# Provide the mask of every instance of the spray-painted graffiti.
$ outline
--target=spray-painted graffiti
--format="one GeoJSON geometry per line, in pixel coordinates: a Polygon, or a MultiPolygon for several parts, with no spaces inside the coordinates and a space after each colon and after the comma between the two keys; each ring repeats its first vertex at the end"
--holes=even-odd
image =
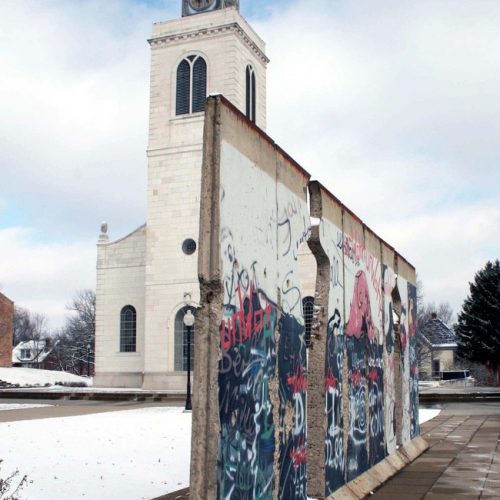
{"type": "Polygon", "coordinates": [[[325,496],[329,495],[345,483],[345,464],[343,432],[342,397],[342,371],[344,355],[344,337],[342,333],[342,321],[340,312],[337,308],[328,322],[326,346],[325,367],[325,388],[327,431],[325,438],[325,496]]]}
{"type": "Polygon", "coordinates": [[[279,413],[280,442],[279,457],[280,474],[279,481],[279,498],[306,499],[307,468],[306,413],[307,365],[305,330],[302,307],[302,295],[297,258],[299,246],[309,239],[311,230],[307,204],[280,184],[278,188],[278,212],[280,216],[277,223],[278,229],[278,270],[280,277],[280,297],[281,315],[279,325],[278,365],[280,406],[279,413]]]}
{"type": "Polygon", "coordinates": [[[383,345],[379,344],[376,338],[368,343],[368,383],[369,405],[369,437],[370,465],[374,465],[386,457],[386,449],[384,437],[384,388],[383,365],[383,345]]]}
{"type": "Polygon", "coordinates": [[[401,297],[401,314],[399,320],[399,330],[401,346],[402,385],[402,434],[401,439],[404,442],[410,439],[411,429],[411,416],[410,393],[410,366],[408,324],[408,307],[407,280],[398,276],[398,287],[401,297]]]}
{"type": "Polygon", "coordinates": [[[345,257],[347,259],[356,267],[362,267],[365,269],[372,287],[371,288],[372,292],[376,295],[376,300],[380,313],[382,309],[382,280],[380,262],[372,253],[368,252],[363,243],[359,242],[357,239],[346,233],[339,232],[337,235],[337,246],[342,249],[345,257]]]}
{"type": "Polygon", "coordinates": [[[306,370],[306,359],[305,330],[304,325],[299,323],[295,317],[289,314],[283,314],[280,321],[280,338],[278,356],[280,407],[280,426],[282,430],[280,437],[280,498],[301,499],[306,499],[306,468],[307,462],[306,439],[306,408],[305,404],[307,387],[306,370]],[[291,421],[287,421],[287,413],[292,415],[291,421]]]}
{"type": "Polygon", "coordinates": [[[417,340],[416,336],[417,322],[417,289],[413,284],[408,283],[408,299],[409,303],[408,320],[409,351],[410,371],[410,406],[411,410],[410,425],[410,437],[413,438],[420,434],[419,428],[418,407],[418,372],[417,349],[417,340]]]}
{"type": "Polygon", "coordinates": [[[366,416],[367,412],[367,396],[366,391],[367,349],[366,344],[369,339],[375,337],[376,333],[371,318],[370,301],[366,276],[363,271],[359,271],[355,277],[353,296],[348,320],[345,331],[346,337],[349,377],[349,423],[347,469],[347,479],[350,480],[369,468],[369,464],[367,443],[368,439],[366,416]]]}
{"type": "MultiPolygon", "coordinates": [[[[396,428],[404,441],[418,434],[418,403],[415,341],[416,292],[404,278],[399,279],[383,262],[388,253],[398,274],[413,280],[413,270],[343,206],[311,183],[311,209],[320,217],[320,241],[310,242],[311,228],[306,194],[308,175],[285,157],[276,162],[280,154],[270,141],[252,142],[256,131],[249,128],[228,109],[225,113],[207,113],[206,128],[212,134],[215,121],[218,125],[210,153],[220,144],[220,154],[205,154],[203,166],[204,191],[202,197],[200,244],[200,287],[203,310],[208,312],[200,326],[199,359],[197,376],[207,375],[210,387],[214,382],[214,363],[218,361],[218,391],[215,404],[212,395],[200,390],[195,401],[206,414],[196,419],[195,436],[200,429],[208,432],[220,425],[217,453],[217,493],[208,485],[209,496],[225,500],[281,499],[307,500],[307,469],[311,477],[310,487],[316,497],[326,497],[373,466],[396,448],[396,428]],[[303,287],[313,283],[314,276],[299,275],[298,250],[307,240],[318,251],[313,332],[309,359],[315,363],[308,380],[308,358],[302,309],[303,287]],[[395,391],[394,352],[401,343],[402,372],[395,391]],[[399,323],[394,325],[392,291],[405,292],[397,309],[399,323]],[[311,463],[308,467],[307,401],[311,410],[311,463]],[[219,241],[214,241],[213,228],[220,228],[219,241]],[[395,393],[403,400],[395,412],[395,393]],[[321,199],[313,199],[313,190],[320,191],[321,199]],[[308,401],[308,383],[315,386],[308,401]],[[217,403],[218,418],[214,418],[217,403]]],[[[196,472],[200,469],[200,457],[208,457],[201,477],[213,474],[214,444],[207,438],[205,449],[192,454],[196,472]]],[[[219,97],[209,106],[222,105],[219,97]]]]}
{"type": "Polygon", "coordinates": [[[275,331],[277,316],[277,308],[259,287],[255,270],[257,263],[253,263],[253,273],[238,269],[230,231],[225,229],[222,233],[228,255],[233,256],[229,260],[232,264],[231,270],[225,277],[225,298],[220,332],[222,355],[219,367],[219,410],[221,429],[218,458],[218,482],[219,498],[266,498],[271,499],[273,489],[274,437],[274,425],[269,390],[269,382],[274,376],[276,361],[275,331]]]}
{"type": "Polygon", "coordinates": [[[300,245],[305,242],[310,238],[310,230],[311,232],[309,216],[298,213],[302,208],[296,199],[287,202],[287,207],[283,209],[280,217],[278,221],[278,226],[280,235],[280,239],[279,243],[282,251],[282,257],[288,256],[291,252],[294,260],[297,260],[297,255],[300,245]],[[300,222],[300,230],[297,234],[297,223],[294,218],[298,219],[300,222]]]}
{"type": "Polygon", "coordinates": [[[386,358],[386,363],[385,367],[386,373],[385,402],[385,431],[387,451],[389,454],[396,450],[397,443],[396,440],[396,418],[395,407],[396,403],[395,394],[395,382],[394,378],[395,374],[394,365],[394,345],[395,341],[394,334],[394,329],[392,293],[395,283],[395,279],[393,271],[385,265],[383,265],[384,301],[384,325],[386,358]]]}

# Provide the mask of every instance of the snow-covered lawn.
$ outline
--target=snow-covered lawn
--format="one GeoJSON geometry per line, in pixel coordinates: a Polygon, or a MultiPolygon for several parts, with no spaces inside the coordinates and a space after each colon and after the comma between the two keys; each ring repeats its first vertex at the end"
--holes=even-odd
{"type": "Polygon", "coordinates": [[[0,423],[0,458],[5,459],[0,473],[4,476],[18,468],[21,477],[26,474],[30,483],[20,492],[21,498],[32,500],[42,500],[88,498],[94,500],[107,500],[113,498],[125,500],[148,499],[185,487],[189,481],[189,462],[191,427],[191,415],[184,413],[181,408],[160,407],[89,415],[84,416],[0,423]]]}
{"type": "MultiPolygon", "coordinates": [[[[123,500],[148,499],[186,487],[189,483],[189,467],[191,424],[191,415],[180,408],[159,407],[82,416],[0,423],[0,458],[5,459],[1,471],[2,477],[17,469],[28,476],[29,482],[21,492],[21,498],[32,500],[41,500],[89,498],[93,500],[107,500],[114,497],[123,500]]],[[[422,409],[419,414],[421,423],[437,415],[439,410],[422,409]]]]}
{"type": "Polygon", "coordinates": [[[47,384],[53,385],[59,382],[68,383],[84,383],[87,385],[92,385],[91,379],[75,375],[70,373],[58,371],[36,369],[32,368],[13,368],[0,368],[0,380],[12,384],[19,384],[19,386],[43,386],[47,384]]]}

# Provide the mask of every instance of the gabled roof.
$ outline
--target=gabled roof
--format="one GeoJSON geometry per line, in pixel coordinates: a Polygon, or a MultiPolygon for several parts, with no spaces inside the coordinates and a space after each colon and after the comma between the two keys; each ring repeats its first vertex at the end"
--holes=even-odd
{"type": "Polygon", "coordinates": [[[434,348],[449,349],[455,349],[457,346],[455,334],[451,329],[438,318],[433,318],[419,328],[420,337],[430,346],[434,348]]]}
{"type": "Polygon", "coordinates": [[[34,362],[39,363],[43,362],[53,349],[48,348],[46,340],[30,340],[32,341],[21,342],[13,348],[12,355],[12,363],[27,362],[34,362]],[[31,353],[29,357],[22,357],[21,354],[22,350],[27,350],[31,353]]]}

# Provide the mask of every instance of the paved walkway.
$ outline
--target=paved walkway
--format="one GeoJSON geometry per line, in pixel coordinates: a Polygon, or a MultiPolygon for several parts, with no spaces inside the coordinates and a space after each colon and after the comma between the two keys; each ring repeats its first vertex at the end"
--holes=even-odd
{"type": "Polygon", "coordinates": [[[119,411],[138,409],[149,407],[168,406],[180,406],[179,403],[171,402],[148,402],[132,401],[120,402],[85,401],[43,400],[38,399],[34,400],[0,399],[0,405],[12,403],[21,404],[45,404],[45,407],[12,409],[0,411],[0,423],[5,422],[51,418],[86,415],[90,414],[119,411]]]}
{"type": "Polygon", "coordinates": [[[427,500],[474,499],[500,499],[500,412],[497,405],[462,405],[451,405],[437,417],[422,425],[421,433],[431,448],[377,491],[370,498],[377,499],[412,500],[423,499],[427,500]]]}
{"type": "MultiPolygon", "coordinates": [[[[368,498],[382,500],[411,500],[500,499],[500,403],[449,403],[438,416],[422,425],[421,434],[431,446],[429,450],[384,485],[368,498]]],[[[189,487],[161,497],[155,500],[189,499],[189,487]]]]}

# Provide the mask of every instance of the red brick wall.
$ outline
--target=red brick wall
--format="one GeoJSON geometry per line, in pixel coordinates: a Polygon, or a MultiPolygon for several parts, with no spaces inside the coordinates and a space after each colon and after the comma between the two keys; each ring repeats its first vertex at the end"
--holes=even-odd
{"type": "Polygon", "coordinates": [[[0,367],[10,367],[12,364],[11,360],[12,358],[12,344],[14,308],[14,303],[7,298],[7,297],[0,293],[0,367]]]}

